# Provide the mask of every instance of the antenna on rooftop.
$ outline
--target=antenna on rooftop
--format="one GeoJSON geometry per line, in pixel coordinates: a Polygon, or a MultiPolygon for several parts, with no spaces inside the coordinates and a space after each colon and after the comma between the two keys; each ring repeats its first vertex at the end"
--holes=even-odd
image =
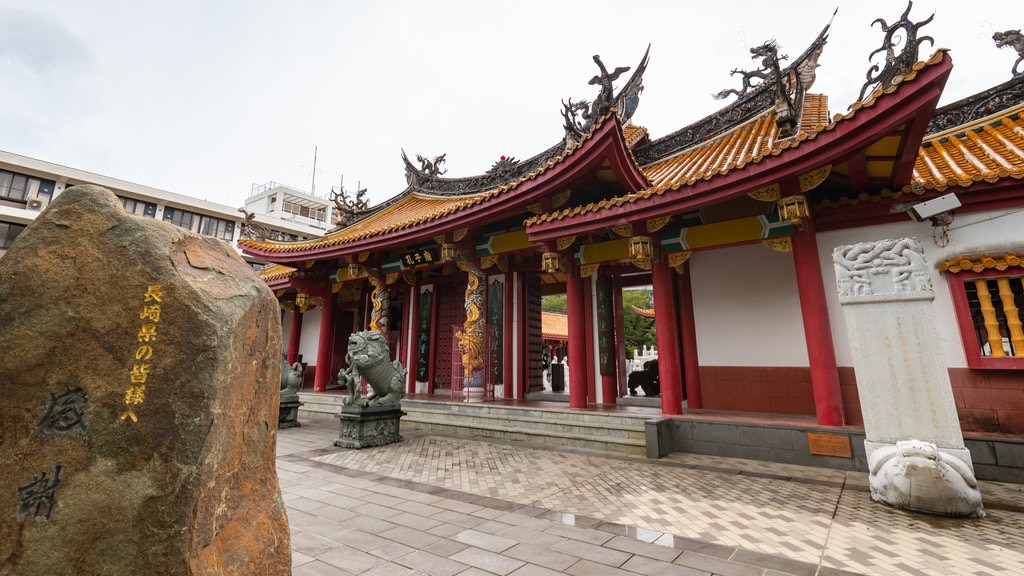
{"type": "Polygon", "coordinates": [[[313,170],[310,195],[315,195],[315,186],[316,168],[317,152],[318,146],[315,146],[314,153],[313,170]]]}

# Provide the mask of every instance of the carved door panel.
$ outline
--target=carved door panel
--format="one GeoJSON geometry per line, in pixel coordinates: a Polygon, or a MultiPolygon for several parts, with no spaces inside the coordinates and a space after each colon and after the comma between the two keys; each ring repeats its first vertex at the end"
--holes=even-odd
{"type": "Polygon", "coordinates": [[[455,329],[465,323],[465,301],[464,290],[461,283],[452,282],[438,285],[436,293],[437,303],[437,317],[433,319],[436,326],[436,337],[434,343],[435,372],[434,377],[434,389],[450,390],[452,378],[452,345],[455,329]]]}

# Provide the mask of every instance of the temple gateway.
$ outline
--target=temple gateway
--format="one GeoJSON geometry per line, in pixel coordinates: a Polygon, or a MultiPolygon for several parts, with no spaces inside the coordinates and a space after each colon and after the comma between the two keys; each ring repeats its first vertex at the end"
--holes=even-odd
{"type": "Polygon", "coordinates": [[[339,197],[346,219],[324,237],[298,243],[248,239],[238,242],[244,253],[275,263],[261,273],[281,304],[288,364],[301,360],[307,365],[307,382],[317,394],[336,387],[350,334],[370,329],[385,335],[393,357],[408,367],[407,394],[453,401],[523,400],[543,388],[542,296],[565,293],[567,304],[567,401],[570,408],[615,404],[628,394],[621,293],[629,287],[652,287],[662,414],[668,416],[708,410],[731,411],[757,419],[767,414],[812,416],[820,427],[863,426],[864,416],[832,259],[834,247],[889,238],[918,237],[923,248],[946,365],[962,430],[966,433],[1024,437],[1024,336],[1019,309],[1024,302],[1024,121],[1024,74],[1011,75],[1010,52],[993,45],[993,58],[1006,55],[1009,81],[940,109],[937,105],[955,64],[944,48],[921,56],[920,24],[904,18],[885,28],[883,43],[857,100],[831,114],[826,96],[812,92],[819,55],[827,48],[828,26],[796,58],[784,59],[773,41],[752,49],[756,70],[744,73],[741,88],[718,93],[728,103],[714,114],[658,138],[631,121],[639,102],[648,53],[630,68],[609,68],[595,55],[597,93],[592,102],[563,102],[564,138],[529,159],[501,158],[478,176],[454,177],[444,171],[444,157],[403,156],[408,187],[375,207],[339,197]],[[890,43],[898,26],[907,41],[899,54],[890,43]]]}

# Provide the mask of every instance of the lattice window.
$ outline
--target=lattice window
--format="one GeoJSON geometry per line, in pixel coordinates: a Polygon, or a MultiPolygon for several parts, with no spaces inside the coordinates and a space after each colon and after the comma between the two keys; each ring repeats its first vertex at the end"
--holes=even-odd
{"type": "Polygon", "coordinates": [[[1024,329],[1022,323],[1024,304],[1024,270],[1019,267],[1007,267],[1003,270],[992,269],[979,272],[962,270],[950,277],[950,285],[969,368],[1024,369],[1024,329]]]}

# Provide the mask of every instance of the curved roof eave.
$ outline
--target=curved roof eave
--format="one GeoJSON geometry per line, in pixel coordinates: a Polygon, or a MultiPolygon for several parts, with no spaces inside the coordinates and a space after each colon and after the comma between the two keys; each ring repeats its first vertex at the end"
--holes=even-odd
{"type": "Polygon", "coordinates": [[[915,117],[931,117],[953,65],[945,50],[939,49],[927,62],[917,62],[914,71],[901,82],[885,90],[878,88],[863,102],[854,103],[847,115],[837,115],[829,125],[817,127],[802,140],[784,141],[758,161],[666,188],[649,188],[636,193],[566,211],[536,217],[528,224],[527,231],[531,241],[551,240],[563,234],[567,225],[581,233],[668,214],[689,211],[735,197],[777,181],[787,175],[803,173],[846,156],[865,147],[883,134],[915,117]]]}
{"type": "MultiPolygon", "coordinates": [[[[467,196],[438,197],[453,202],[475,199],[445,212],[355,238],[344,236],[354,228],[379,218],[401,206],[404,199],[344,229],[321,238],[303,242],[282,243],[239,241],[242,252],[273,262],[286,263],[338,257],[431,239],[445,228],[464,228],[484,223],[513,209],[522,208],[549,194],[560,191],[581,174],[600,165],[607,159],[626,186],[634,190],[642,190],[650,185],[627,147],[619,122],[614,111],[597,123],[583,141],[571,147],[539,169],[516,180],[489,190],[467,196]]],[[[426,196],[416,192],[412,197],[426,196]]]]}

